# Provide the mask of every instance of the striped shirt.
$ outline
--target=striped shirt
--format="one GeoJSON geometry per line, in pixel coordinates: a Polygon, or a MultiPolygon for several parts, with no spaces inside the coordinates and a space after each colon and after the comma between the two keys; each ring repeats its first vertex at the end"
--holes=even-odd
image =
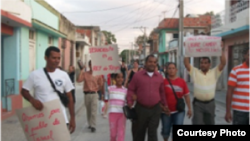
{"type": "Polygon", "coordinates": [[[116,85],[113,85],[108,87],[109,95],[109,113],[123,113],[123,106],[124,106],[126,101],[124,100],[126,100],[127,90],[125,87],[119,88],[118,89],[116,85]]]}
{"type": "Polygon", "coordinates": [[[250,94],[249,87],[249,68],[246,63],[241,64],[233,68],[230,74],[228,82],[228,85],[231,86],[235,87],[233,94],[232,105],[232,109],[245,112],[249,112],[249,97],[250,99],[249,92],[250,94]]]}

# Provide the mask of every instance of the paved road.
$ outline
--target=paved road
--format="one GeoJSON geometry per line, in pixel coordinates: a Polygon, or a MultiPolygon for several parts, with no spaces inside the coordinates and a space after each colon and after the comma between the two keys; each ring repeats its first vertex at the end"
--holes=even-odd
{"type": "MultiPolygon", "coordinates": [[[[91,133],[89,129],[87,129],[85,106],[83,106],[83,102],[82,85],[77,85],[76,90],[76,94],[77,99],[76,106],[76,122],[77,128],[76,126],[76,131],[71,135],[72,141],[109,141],[109,130],[108,119],[103,119],[100,114],[100,112],[98,112],[97,123],[97,129],[96,133],[91,133]]],[[[16,116],[14,116],[4,121],[2,121],[2,140],[5,141],[26,141],[25,137],[23,133],[22,129],[16,116]]],[[[216,124],[229,124],[224,121],[225,108],[225,92],[217,91],[216,100],[216,124]]],[[[126,126],[126,135],[125,140],[128,141],[132,141],[131,130],[131,122],[127,119],[126,126]]],[[[163,140],[160,134],[161,130],[161,124],[158,129],[158,133],[159,141],[163,140]]],[[[191,124],[191,120],[186,117],[185,116],[184,124],[191,124]]],[[[192,93],[192,88],[190,84],[189,86],[192,93]]],[[[191,94],[191,98],[192,100],[192,96],[191,94]]]]}

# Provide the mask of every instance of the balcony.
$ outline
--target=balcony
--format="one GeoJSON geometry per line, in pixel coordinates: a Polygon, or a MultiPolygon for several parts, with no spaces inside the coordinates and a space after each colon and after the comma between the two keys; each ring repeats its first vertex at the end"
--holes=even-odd
{"type": "Polygon", "coordinates": [[[170,41],[169,44],[168,51],[167,49],[168,52],[173,50],[177,50],[178,48],[178,39],[174,39],[170,41]]]}
{"type": "Polygon", "coordinates": [[[213,15],[212,20],[211,35],[219,35],[225,32],[237,32],[241,31],[241,28],[245,30],[245,28],[249,27],[249,3],[247,0],[243,0],[241,1],[240,1],[231,6],[230,7],[230,2],[232,1],[226,1],[226,9],[218,13],[214,16],[213,15]]]}
{"type": "Polygon", "coordinates": [[[76,42],[83,42],[85,46],[86,45],[90,45],[89,40],[89,39],[85,34],[81,33],[76,33],[75,38],[76,36],[76,42]]]}

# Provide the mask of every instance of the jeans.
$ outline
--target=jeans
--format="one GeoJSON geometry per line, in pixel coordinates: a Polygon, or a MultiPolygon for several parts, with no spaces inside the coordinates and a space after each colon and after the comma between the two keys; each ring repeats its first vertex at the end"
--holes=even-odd
{"type": "Polygon", "coordinates": [[[162,126],[162,131],[161,133],[164,139],[168,139],[169,138],[172,127],[172,125],[182,125],[184,121],[185,113],[185,111],[181,112],[174,113],[169,116],[164,113],[161,114],[162,126]]]}
{"type": "Polygon", "coordinates": [[[233,125],[249,125],[249,112],[243,112],[234,110],[233,113],[233,125]]]}

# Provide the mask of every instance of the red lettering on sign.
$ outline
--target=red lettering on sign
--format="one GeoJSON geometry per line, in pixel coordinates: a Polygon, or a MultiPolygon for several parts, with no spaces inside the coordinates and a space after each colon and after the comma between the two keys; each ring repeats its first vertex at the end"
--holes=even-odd
{"type": "Polygon", "coordinates": [[[60,123],[60,121],[56,118],[54,122],[53,121],[53,125],[59,125],[60,123]]]}
{"type": "Polygon", "coordinates": [[[105,67],[104,66],[103,71],[107,71],[108,69],[109,68],[105,67]]]}
{"type": "Polygon", "coordinates": [[[112,61],[114,59],[112,57],[108,57],[108,61],[112,61]]]}
{"type": "Polygon", "coordinates": [[[208,47],[212,47],[216,45],[218,43],[214,42],[209,42],[204,44],[206,45],[204,46],[208,47]]]}
{"type": "Polygon", "coordinates": [[[44,123],[44,121],[40,121],[38,126],[32,128],[31,131],[33,133],[35,132],[33,131],[39,130],[43,128],[46,128],[48,124],[44,123]]]}
{"type": "Polygon", "coordinates": [[[120,69],[120,66],[117,66],[109,65],[109,70],[114,71],[116,71],[120,69]]]}
{"type": "Polygon", "coordinates": [[[109,49],[111,51],[115,50],[114,49],[114,48],[110,46],[109,49]]]}
{"type": "Polygon", "coordinates": [[[43,141],[50,140],[54,140],[53,136],[53,132],[51,129],[49,135],[45,136],[35,137],[37,135],[35,134],[34,133],[29,136],[33,138],[33,141],[43,141]]]}
{"type": "Polygon", "coordinates": [[[92,70],[93,68],[93,71],[100,71],[102,67],[103,66],[93,66],[92,70]]]}
{"type": "Polygon", "coordinates": [[[28,125],[25,125],[25,132],[28,133],[29,131],[28,125]]]}
{"type": "Polygon", "coordinates": [[[107,54],[103,54],[102,57],[103,58],[107,58],[107,54]]]}
{"type": "Polygon", "coordinates": [[[107,48],[93,47],[89,49],[90,53],[94,53],[103,52],[109,52],[109,49],[107,48]]]}
{"type": "Polygon", "coordinates": [[[22,119],[25,123],[25,121],[29,121],[33,119],[38,118],[44,117],[44,114],[42,113],[36,114],[31,116],[27,116],[24,112],[22,115],[22,119]]]}
{"type": "Polygon", "coordinates": [[[54,114],[59,113],[60,113],[60,109],[53,109],[55,110],[51,110],[49,118],[50,119],[54,114]]]}

